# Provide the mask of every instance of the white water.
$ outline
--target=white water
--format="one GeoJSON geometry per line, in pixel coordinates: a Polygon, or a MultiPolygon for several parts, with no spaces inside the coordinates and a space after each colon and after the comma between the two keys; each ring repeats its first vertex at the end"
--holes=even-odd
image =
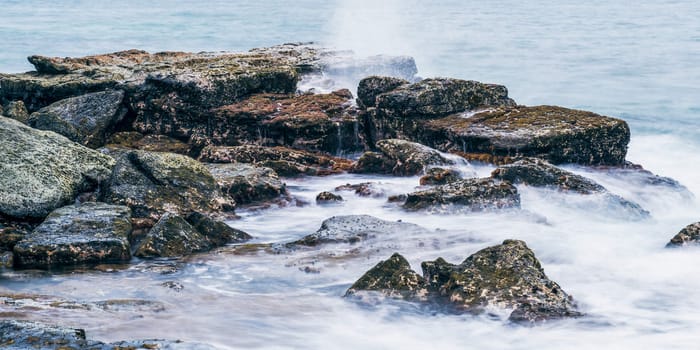
{"type": "MultiPolygon", "coordinates": [[[[241,213],[244,218],[231,224],[254,235],[257,242],[284,242],[314,232],[327,217],[344,214],[364,214],[419,224],[434,232],[426,236],[406,236],[399,232],[358,246],[334,245],[288,255],[236,255],[231,247],[186,259],[175,273],[163,274],[146,262],[112,272],[76,272],[61,274],[3,271],[0,277],[0,293],[25,293],[47,296],[48,302],[0,305],[0,312],[19,313],[19,317],[85,328],[90,337],[107,341],[131,338],[168,338],[207,343],[221,348],[310,349],[358,348],[473,349],[694,349],[700,341],[700,280],[694,276],[700,261],[700,249],[663,249],[667,241],[685,225],[699,220],[700,204],[668,188],[640,186],[633,177],[622,177],[570,166],[651,212],[651,220],[635,221],[603,208],[589,198],[521,187],[523,212],[434,215],[404,212],[381,198],[359,198],[351,192],[339,193],[347,200],[340,205],[319,207],[312,202],[317,193],[349,182],[378,181],[388,194],[408,192],[418,185],[418,177],[401,178],[348,175],[287,180],[291,194],[312,204],[302,206],[241,213]],[[370,267],[398,251],[418,270],[420,261],[441,257],[457,263],[481,248],[499,243],[506,238],[524,239],[535,252],[549,277],[574,297],[588,317],[544,324],[533,328],[511,326],[502,319],[434,314],[391,302],[366,308],[341,298],[348,286],[370,267]],[[108,311],[94,307],[73,309],[49,305],[58,298],[85,303],[113,299],[137,299],[163,303],[108,311]],[[180,292],[160,285],[173,280],[185,286],[180,292]],[[307,266],[321,273],[302,272],[307,266]],[[347,251],[360,247],[349,257],[347,251]]],[[[81,55],[136,47],[151,50],[233,50],[293,41],[320,40],[364,54],[409,54],[416,58],[421,76],[451,76],[505,84],[516,101],[527,104],[555,104],[623,117],[634,130],[627,159],[657,173],[678,180],[696,195],[700,194],[700,144],[699,140],[700,94],[700,5],[693,1],[587,2],[479,2],[447,1],[436,3],[409,1],[284,2],[272,1],[254,5],[242,2],[158,2],[150,7],[131,0],[117,3],[77,1],[0,1],[0,33],[5,49],[0,51],[0,72],[29,69],[22,57],[35,53],[54,55],[81,55]]],[[[487,175],[491,167],[464,167],[464,172],[487,175]]],[[[0,314],[13,319],[17,314],[0,314]]]]}

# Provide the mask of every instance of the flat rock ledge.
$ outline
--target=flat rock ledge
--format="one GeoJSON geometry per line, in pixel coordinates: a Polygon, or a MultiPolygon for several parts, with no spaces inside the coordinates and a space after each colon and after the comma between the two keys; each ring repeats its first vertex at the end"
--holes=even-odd
{"type": "Polygon", "coordinates": [[[346,291],[346,296],[362,297],[369,292],[379,293],[391,297],[419,303],[426,303],[444,311],[455,313],[471,313],[478,314],[486,312],[491,308],[512,310],[508,320],[518,323],[531,323],[556,319],[582,316],[572,298],[555,282],[548,278],[534,254],[523,241],[507,240],[501,244],[480,250],[459,264],[450,264],[441,258],[421,263],[423,275],[412,270],[407,260],[398,253],[379,263],[360,278],[346,291]]]}

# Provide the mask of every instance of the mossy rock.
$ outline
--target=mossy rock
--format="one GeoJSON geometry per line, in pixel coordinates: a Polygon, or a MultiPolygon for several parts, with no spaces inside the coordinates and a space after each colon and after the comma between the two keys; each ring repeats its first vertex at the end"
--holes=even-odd
{"type": "Polygon", "coordinates": [[[406,259],[398,253],[394,253],[389,259],[380,262],[375,266],[369,270],[352,285],[347,291],[345,295],[350,296],[361,294],[367,291],[374,291],[392,297],[410,300],[424,298],[427,296],[428,292],[427,286],[422,276],[411,269],[410,265],[406,259]]]}
{"type": "Polygon", "coordinates": [[[516,188],[508,182],[495,182],[491,177],[459,180],[425,190],[409,193],[402,207],[411,210],[449,211],[456,210],[476,211],[515,208],[520,208],[520,197],[516,188]]]}
{"type": "Polygon", "coordinates": [[[199,232],[183,218],[174,214],[165,213],[142,240],[135,250],[134,255],[140,257],[148,258],[157,257],[178,257],[187,255],[198,252],[202,252],[210,250],[213,246],[210,240],[199,232]]]}
{"type": "Polygon", "coordinates": [[[185,218],[187,222],[193,226],[193,228],[203,235],[211,242],[213,246],[222,246],[228,243],[238,243],[247,241],[253,238],[252,236],[245,232],[231,227],[224,222],[213,219],[200,213],[194,212],[189,215],[185,218]]]}

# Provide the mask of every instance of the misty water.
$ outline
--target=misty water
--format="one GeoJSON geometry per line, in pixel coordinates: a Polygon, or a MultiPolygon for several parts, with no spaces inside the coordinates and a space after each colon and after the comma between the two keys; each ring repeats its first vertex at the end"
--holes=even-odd
{"type": "MultiPolygon", "coordinates": [[[[27,319],[86,329],[89,337],[105,341],[142,338],[178,339],[208,344],[217,348],[312,349],[360,348],[457,349],[469,348],[492,349],[693,349],[700,342],[700,279],[695,275],[700,262],[700,249],[664,249],[665,243],[683,227],[700,219],[700,122],[700,3],[693,1],[582,2],[504,1],[496,4],[480,1],[294,1],[237,2],[153,1],[0,1],[1,72],[17,72],[31,69],[25,59],[27,55],[77,56],[128,49],[200,51],[241,50],[293,41],[315,41],[340,49],[352,49],[360,57],[377,54],[403,54],[415,57],[421,77],[446,76],[504,84],[518,104],[549,104],[582,109],[625,119],[633,130],[627,159],[657,174],[677,180],[688,189],[647,183],[635,172],[619,172],[568,165],[564,168],[594,179],[611,191],[643,206],[652,216],[642,220],[598,198],[519,186],[523,210],[488,213],[408,213],[383,198],[359,197],[350,192],[339,192],[346,200],[340,204],[321,206],[314,203],[315,194],[348,183],[373,182],[387,195],[410,192],[419,186],[418,177],[346,175],[284,179],[295,202],[308,204],[237,211],[242,218],[228,223],[255,236],[254,243],[287,242],[317,231],[323,220],[335,215],[362,214],[419,224],[431,233],[392,232],[357,245],[331,245],[285,254],[243,252],[233,246],[179,260],[134,261],[132,265],[62,272],[1,270],[0,276],[0,317],[27,319]],[[368,306],[342,298],[346,290],[363,272],[398,251],[418,270],[421,261],[442,257],[457,264],[478,250],[510,238],[525,240],[540,260],[548,276],[574,297],[585,317],[524,327],[508,324],[506,312],[477,316],[440,314],[391,300],[368,306]]],[[[456,167],[466,176],[487,176],[493,166],[463,163],[456,167]]]]}

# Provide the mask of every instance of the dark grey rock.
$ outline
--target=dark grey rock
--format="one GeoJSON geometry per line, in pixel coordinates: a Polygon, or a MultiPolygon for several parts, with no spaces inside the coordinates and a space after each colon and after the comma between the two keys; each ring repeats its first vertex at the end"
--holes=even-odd
{"type": "Polygon", "coordinates": [[[210,240],[199,232],[183,218],[174,214],[166,213],[160,219],[151,229],[136,248],[134,255],[140,257],[177,257],[210,250],[213,246],[210,240]]]}
{"type": "Polygon", "coordinates": [[[228,243],[238,243],[246,241],[252,238],[248,233],[231,227],[224,222],[218,221],[200,213],[194,212],[186,217],[186,221],[192,225],[196,230],[207,238],[215,246],[222,246],[228,243]]]}
{"type": "Polygon", "coordinates": [[[343,200],[342,196],[334,194],[334,193],[326,191],[319,193],[316,197],[316,202],[320,204],[326,203],[337,202],[342,202],[343,200]]]}
{"type": "Polygon", "coordinates": [[[398,298],[410,300],[416,300],[425,299],[429,292],[424,277],[412,270],[407,260],[399,254],[395,253],[388,259],[384,261],[380,261],[376,266],[369,270],[347,290],[346,296],[360,295],[366,291],[378,292],[388,296],[398,298]]]}
{"type": "Polygon", "coordinates": [[[424,172],[429,165],[446,165],[453,164],[453,162],[445,158],[437,151],[421,144],[409,141],[397,139],[385,139],[377,142],[376,146],[379,152],[367,152],[353,165],[352,172],[361,173],[389,173],[397,175],[405,175],[409,176],[418,174],[424,172]]]}
{"type": "Polygon", "coordinates": [[[358,96],[358,104],[362,107],[375,107],[376,103],[376,97],[381,94],[392,90],[404,84],[409,84],[409,81],[399,78],[380,76],[371,76],[361,80],[359,83],[357,92],[358,96]]]}
{"type": "Polygon", "coordinates": [[[447,169],[436,167],[427,170],[425,175],[420,178],[419,182],[421,186],[428,185],[442,185],[450,183],[455,182],[462,179],[462,176],[456,171],[451,169],[447,169]]]}
{"type": "Polygon", "coordinates": [[[275,200],[286,193],[286,187],[275,171],[269,168],[256,166],[251,164],[239,163],[230,163],[228,164],[205,164],[215,179],[216,179],[223,193],[228,195],[238,204],[247,204],[259,202],[275,200]]]}
{"type": "Polygon", "coordinates": [[[299,240],[293,243],[293,245],[315,246],[320,244],[333,243],[355,243],[373,238],[379,235],[386,234],[390,232],[427,232],[427,230],[417,225],[409,223],[388,221],[367,215],[347,215],[345,216],[335,216],[325,220],[318,231],[299,240]]]}
{"type": "Polygon", "coordinates": [[[26,236],[14,246],[15,265],[25,267],[48,267],[89,263],[118,262],[129,261],[131,257],[129,240],[132,228],[131,221],[131,213],[128,207],[111,205],[100,203],[89,202],[83,204],[64,207],[55,210],[30,234],[26,236]]]}
{"type": "Polygon", "coordinates": [[[438,211],[458,209],[464,209],[470,211],[513,208],[520,208],[520,197],[515,187],[507,182],[496,183],[492,178],[477,178],[461,180],[421,191],[408,194],[403,205],[405,209],[413,210],[428,209],[432,211],[438,211]]]}

